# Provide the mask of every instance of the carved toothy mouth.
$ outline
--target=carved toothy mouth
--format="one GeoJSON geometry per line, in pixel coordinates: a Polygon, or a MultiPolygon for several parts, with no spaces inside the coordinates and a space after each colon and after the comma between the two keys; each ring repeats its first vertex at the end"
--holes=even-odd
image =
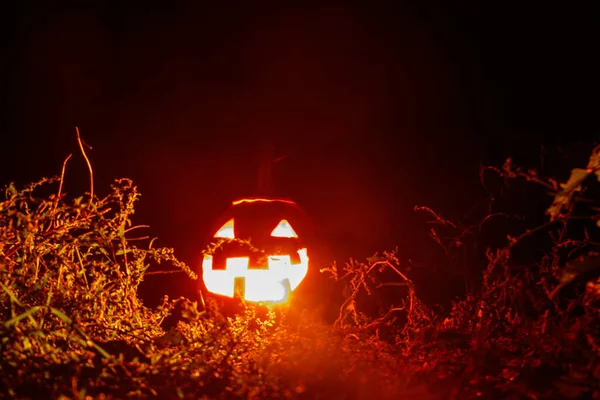
{"type": "Polygon", "coordinates": [[[213,269],[213,256],[205,255],[203,262],[203,279],[207,289],[213,293],[233,298],[236,294],[236,282],[240,282],[241,295],[245,300],[255,302],[281,302],[286,300],[289,292],[294,290],[304,278],[308,271],[308,260],[307,249],[303,248],[297,251],[301,263],[292,263],[292,258],[288,255],[268,255],[268,267],[257,269],[249,269],[250,257],[232,257],[225,259],[225,269],[213,269]]]}

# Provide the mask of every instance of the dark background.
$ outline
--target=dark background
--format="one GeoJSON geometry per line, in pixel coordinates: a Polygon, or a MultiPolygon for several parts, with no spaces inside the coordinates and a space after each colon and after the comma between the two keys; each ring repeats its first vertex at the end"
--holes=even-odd
{"type": "Polygon", "coordinates": [[[458,217],[483,205],[486,196],[479,183],[480,164],[500,165],[510,155],[521,165],[539,167],[540,154],[597,136],[597,67],[595,63],[598,11],[592,2],[575,4],[542,2],[499,3],[467,2],[380,2],[376,5],[298,4],[223,6],[192,2],[88,1],[85,6],[65,3],[20,1],[0,13],[0,135],[0,179],[21,184],[58,173],[67,154],[74,153],[67,174],[67,190],[73,194],[88,189],[87,169],[77,147],[75,125],[93,149],[89,153],[94,167],[97,193],[105,195],[113,178],[131,177],[142,192],[136,222],[151,225],[150,233],[195,267],[209,228],[233,198],[255,194],[259,164],[266,157],[286,157],[273,165],[272,194],[293,198],[313,217],[336,258],[361,257],[398,245],[402,258],[425,259],[434,245],[427,235],[426,217],[413,211],[414,204],[431,206],[448,217],[458,217]]]}

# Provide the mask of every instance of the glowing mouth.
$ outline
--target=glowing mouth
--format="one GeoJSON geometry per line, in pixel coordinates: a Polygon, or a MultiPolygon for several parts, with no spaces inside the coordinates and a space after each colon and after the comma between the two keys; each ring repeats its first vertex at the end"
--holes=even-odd
{"type": "Polygon", "coordinates": [[[213,270],[213,256],[205,255],[203,262],[203,279],[207,289],[213,293],[229,297],[234,297],[235,293],[236,282],[243,281],[242,296],[245,300],[253,302],[282,302],[286,300],[290,292],[297,288],[308,272],[308,261],[307,248],[297,250],[300,257],[300,264],[292,264],[289,255],[268,256],[268,269],[248,269],[249,257],[231,257],[226,260],[226,268],[222,270],[213,270]]]}

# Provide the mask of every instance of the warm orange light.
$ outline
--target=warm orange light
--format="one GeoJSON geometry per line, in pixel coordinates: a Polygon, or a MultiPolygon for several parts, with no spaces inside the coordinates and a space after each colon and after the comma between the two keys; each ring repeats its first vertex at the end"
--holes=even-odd
{"type": "Polygon", "coordinates": [[[280,221],[276,228],[272,231],[271,236],[276,237],[292,238],[296,238],[298,237],[296,233],[287,220],[283,219],[285,220],[280,221]]]}
{"type": "Polygon", "coordinates": [[[240,199],[232,202],[232,205],[238,205],[242,203],[246,203],[265,202],[279,202],[296,205],[295,201],[284,199],[278,199],[258,198],[250,198],[246,199],[240,199]]]}
{"type": "Polygon", "coordinates": [[[300,257],[300,264],[291,264],[290,255],[274,255],[268,256],[268,269],[248,269],[249,257],[231,257],[226,260],[226,268],[222,270],[212,270],[213,259],[212,255],[205,255],[203,262],[203,279],[207,289],[211,292],[230,297],[234,297],[235,278],[242,278],[244,282],[244,299],[253,302],[284,302],[289,294],[286,286],[289,281],[289,290],[293,291],[301,282],[308,272],[308,261],[307,248],[297,250],[300,257]]]}
{"type": "Polygon", "coordinates": [[[231,239],[235,238],[234,225],[234,219],[232,218],[223,225],[217,232],[214,236],[216,238],[227,238],[231,239]]]}
{"type": "MultiPolygon", "coordinates": [[[[298,257],[291,253],[284,255],[267,255],[265,265],[250,266],[250,257],[241,257],[238,250],[235,257],[230,257],[225,260],[225,269],[221,264],[218,269],[213,269],[213,255],[205,255],[202,262],[203,270],[203,280],[208,291],[217,294],[229,297],[241,296],[245,300],[253,302],[262,302],[279,303],[287,300],[291,292],[297,288],[307,274],[309,260],[306,247],[297,251],[298,257]],[[294,265],[291,258],[295,258],[294,265]]],[[[284,247],[292,245],[299,236],[286,219],[281,219],[270,233],[272,243],[274,248],[279,248],[280,242],[286,242],[284,247]]],[[[245,198],[233,201],[233,207],[244,203],[284,203],[296,206],[293,200],[256,197],[258,198],[245,198]]],[[[217,231],[214,237],[232,239],[236,238],[236,234],[233,217],[217,231]]],[[[235,223],[243,224],[243,218],[235,223]]],[[[255,208],[262,209],[262,205],[255,208]]],[[[263,234],[268,235],[268,231],[263,234]]]]}

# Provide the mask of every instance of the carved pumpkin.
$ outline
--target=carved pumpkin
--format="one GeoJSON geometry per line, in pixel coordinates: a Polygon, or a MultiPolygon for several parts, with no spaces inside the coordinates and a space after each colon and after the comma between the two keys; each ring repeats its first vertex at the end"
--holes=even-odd
{"type": "Polygon", "coordinates": [[[229,297],[239,297],[252,302],[284,302],[301,283],[308,273],[309,259],[306,243],[301,239],[305,228],[303,213],[293,201],[284,199],[266,198],[253,198],[234,201],[231,207],[219,221],[213,239],[219,242],[217,248],[209,254],[205,254],[202,265],[202,277],[207,290],[212,293],[229,297]]]}

